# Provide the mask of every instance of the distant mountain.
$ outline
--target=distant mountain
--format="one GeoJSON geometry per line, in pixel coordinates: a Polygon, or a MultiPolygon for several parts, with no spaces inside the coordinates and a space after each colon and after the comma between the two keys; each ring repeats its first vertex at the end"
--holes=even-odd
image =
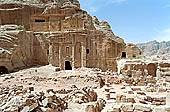
{"type": "Polygon", "coordinates": [[[170,41],[165,42],[167,41],[159,42],[155,40],[153,41],[152,41],[145,43],[140,43],[136,45],[143,51],[143,52],[145,56],[157,56],[158,58],[165,59],[170,59],[170,41]]]}

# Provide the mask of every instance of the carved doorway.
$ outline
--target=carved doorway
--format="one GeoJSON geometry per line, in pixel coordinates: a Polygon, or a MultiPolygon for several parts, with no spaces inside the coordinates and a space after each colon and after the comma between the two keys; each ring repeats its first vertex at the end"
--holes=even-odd
{"type": "Polygon", "coordinates": [[[126,52],[122,52],[122,58],[126,58],[126,52]]]}
{"type": "Polygon", "coordinates": [[[65,70],[72,70],[72,67],[70,61],[65,61],[65,70]]]}

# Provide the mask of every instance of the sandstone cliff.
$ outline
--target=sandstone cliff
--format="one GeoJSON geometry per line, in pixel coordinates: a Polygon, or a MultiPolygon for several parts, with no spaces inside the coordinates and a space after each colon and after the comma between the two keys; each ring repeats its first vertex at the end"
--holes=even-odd
{"type": "Polygon", "coordinates": [[[108,22],[104,21],[102,21],[100,22],[95,15],[93,18],[93,22],[94,26],[96,29],[97,30],[104,31],[102,32],[106,33],[107,37],[111,38],[112,39],[119,43],[124,43],[124,40],[118,36],[115,35],[112,31],[111,27],[108,22]]]}
{"type": "MultiPolygon", "coordinates": [[[[103,21],[100,22],[96,17],[93,17],[85,11],[80,8],[80,4],[78,0],[16,0],[0,0],[0,36],[0,57],[1,55],[0,63],[0,67],[5,66],[9,71],[36,64],[46,64],[53,63],[57,66],[59,62],[54,62],[59,59],[57,59],[57,53],[60,53],[56,50],[54,53],[54,49],[58,46],[53,44],[59,41],[55,38],[59,38],[72,37],[70,38],[80,37],[77,41],[82,44],[88,40],[86,48],[85,48],[81,51],[81,46],[74,50],[80,52],[80,55],[78,61],[83,60],[87,60],[86,57],[80,56],[86,54],[85,49],[87,50],[91,48],[90,54],[88,60],[94,60],[94,67],[100,67],[101,65],[106,68],[110,67],[112,69],[116,70],[116,64],[115,59],[122,54],[121,53],[125,46],[126,46],[123,39],[115,35],[112,31],[110,26],[107,22],[103,21]],[[97,59],[102,60],[106,62],[105,63],[96,61],[96,56],[102,57],[97,59]],[[102,55],[100,51],[104,51],[102,55]],[[85,54],[81,54],[82,51],[85,54]],[[108,52],[108,54],[104,53],[108,52]]],[[[84,65],[93,66],[88,62],[79,62],[76,66],[86,66],[84,65]],[[89,63],[87,64],[81,64],[83,63],[89,63]]],[[[67,43],[63,43],[67,46],[62,47],[68,47],[67,43]]]]}

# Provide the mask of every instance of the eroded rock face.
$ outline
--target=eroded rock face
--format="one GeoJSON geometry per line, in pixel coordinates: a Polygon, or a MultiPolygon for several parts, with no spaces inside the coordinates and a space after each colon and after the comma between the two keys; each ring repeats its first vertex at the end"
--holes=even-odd
{"type": "Polygon", "coordinates": [[[80,8],[80,3],[76,0],[61,0],[49,1],[45,0],[33,1],[19,1],[12,0],[8,1],[0,1],[0,20],[2,35],[1,54],[5,62],[2,62],[2,66],[6,67],[9,71],[19,68],[32,65],[39,64],[51,64],[59,67],[62,69],[70,69],[82,67],[91,67],[100,68],[104,70],[110,69],[117,72],[117,63],[116,59],[121,56],[122,52],[125,48],[125,44],[123,40],[112,32],[110,25],[104,21],[99,22],[96,17],[92,17],[85,11],[80,8]]]}
{"type": "Polygon", "coordinates": [[[37,64],[48,64],[48,59],[46,53],[44,55],[43,46],[43,45],[38,39],[34,38],[33,32],[31,31],[25,31],[20,29],[21,27],[22,26],[12,25],[4,25],[6,26],[1,26],[2,33],[1,31],[0,36],[1,49],[0,58],[1,56],[0,63],[1,61],[0,66],[5,67],[10,73],[10,71],[14,71],[20,69],[24,67],[31,66],[37,64]],[[36,54],[37,52],[38,56],[36,54]]]}
{"type": "Polygon", "coordinates": [[[2,49],[2,53],[1,51],[0,56],[1,56],[0,63],[1,61],[0,66],[2,66],[6,67],[9,71],[14,70],[14,68],[19,68],[27,66],[32,64],[33,48],[32,50],[33,42],[33,34],[32,32],[28,32],[16,30],[14,31],[5,31],[2,33],[0,35],[1,41],[0,39],[2,49]]]}
{"type": "Polygon", "coordinates": [[[93,21],[94,27],[98,30],[103,31],[107,36],[107,37],[112,39],[119,43],[124,43],[124,40],[121,38],[115,35],[112,31],[111,27],[108,22],[104,21],[102,21],[100,22],[97,18],[96,16],[93,17],[93,21]]]}

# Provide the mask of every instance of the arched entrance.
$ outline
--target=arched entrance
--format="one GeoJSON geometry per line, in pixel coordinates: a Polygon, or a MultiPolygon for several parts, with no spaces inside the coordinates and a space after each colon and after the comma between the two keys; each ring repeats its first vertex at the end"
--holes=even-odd
{"type": "Polygon", "coordinates": [[[147,67],[148,73],[148,74],[154,77],[156,77],[156,74],[157,68],[156,64],[152,63],[150,63],[150,65],[149,63],[147,67]]]}
{"type": "Polygon", "coordinates": [[[5,74],[9,73],[8,72],[8,69],[4,66],[0,66],[0,75],[5,74]]]}
{"type": "Polygon", "coordinates": [[[65,61],[65,70],[72,70],[72,67],[70,61],[65,61]]]}

